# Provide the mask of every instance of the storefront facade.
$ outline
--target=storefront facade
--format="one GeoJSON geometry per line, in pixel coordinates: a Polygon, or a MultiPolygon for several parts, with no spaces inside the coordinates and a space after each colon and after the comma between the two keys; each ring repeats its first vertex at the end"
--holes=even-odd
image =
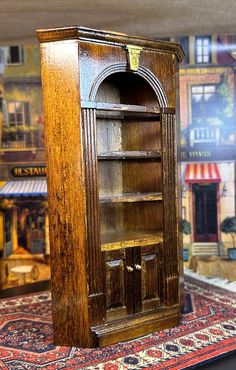
{"type": "Polygon", "coordinates": [[[23,254],[27,252],[34,255],[42,255],[49,254],[48,227],[48,216],[46,196],[47,194],[45,180],[22,180],[20,181],[10,181],[5,183],[0,189],[2,221],[3,227],[3,243],[1,248],[3,257],[8,257],[14,254],[23,254]]]}
{"type": "Polygon", "coordinates": [[[39,54],[39,47],[35,44],[25,46],[13,46],[1,48],[3,59],[0,78],[2,82],[1,86],[0,125],[0,169],[1,173],[0,184],[0,272],[0,289],[10,288],[14,286],[50,279],[49,257],[50,253],[48,230],[47,196],[44,143],[44,131],[42,113],[42,101],[39,54]]]}
{"type": "Polygon", "coordinates": [[[226,257],[228,248],[232,248],[232,239],[230,233],[226,234],[220,230],[222,223],[226,218],[235,217],[235,190],[236,184],[235,169],[236,153],[235,149],[236,141],[235,133],[236,129],[235,113],[236,109],[236,61],[232,53],[232,36],[204,35],[202,36],[192,36],[183,38],[185,42],[186,58],[180,70],[180,112],[181,134],[180,156],[181,160],[183,204],[182,217],[188,222],[190,227],[187,234],[183,235],[185,249],[189,249],[190,255],[219,256],[226,257]]]}
{"type": "Polygon", "coordinates": [[[182,200],[183,208],[182,214],[183,218],[189,221],[191,226],[191,234],[184,236],[184,241],[185,247],[189,247],[190,255],[214,255],[227,256],[227,248],[232,248],[232,240],[230,235],[221,231],[221,225],[224,219],[235,216],[235,161],[226,161],[228,162],[182,163],[182,182],[183,196],[182,200]]]}

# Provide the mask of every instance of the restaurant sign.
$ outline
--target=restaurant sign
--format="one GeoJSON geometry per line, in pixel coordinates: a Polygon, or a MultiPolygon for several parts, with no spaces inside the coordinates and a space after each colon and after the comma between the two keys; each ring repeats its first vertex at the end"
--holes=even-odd
{"type": "Polygon", "coordinates": [[[46,167],[44,166],[18,166],[11,169],[11,174],[15,177],[45,177],[46,175],[46,167]]]}

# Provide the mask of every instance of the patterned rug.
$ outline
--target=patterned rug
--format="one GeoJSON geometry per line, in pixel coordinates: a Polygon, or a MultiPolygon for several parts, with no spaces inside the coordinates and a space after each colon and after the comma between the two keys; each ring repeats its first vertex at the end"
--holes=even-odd
{"type": "Polygon", "coordinates": [[[179,326],[127,342],[112,345],[102,349],[84,349],[72,347],[55,347],[52,342],[52,330],[49,292],[38,293],[9,299],[0,299],[0,370],[33,370],[38,369],[49,370],[64,369],[107,370],[172,369],[176,370],[193,368],[236,350],[236,296],[235,294],[186,277],[185,286],[185,304],[181,322],[179,326]]]}

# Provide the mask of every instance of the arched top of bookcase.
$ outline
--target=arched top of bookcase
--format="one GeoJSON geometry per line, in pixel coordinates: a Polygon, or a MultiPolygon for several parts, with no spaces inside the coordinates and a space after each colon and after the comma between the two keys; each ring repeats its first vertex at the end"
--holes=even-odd
{"type": "Polygon", "coordinates": [[[139,105],[154,106],[161,108],[168,107],[168,101],[164,90],[160,82],[151,71],[143,67],[139,67],[138,72],[131,72],[127,70],[127,64],[122,63],[112,66],[110,66],[104,70],[95,80],[90,93],[90,100],[100,102],[104,102],[104,98],[108,103],[118,103],[139,105]],[[106,90],[110,92],[109,97],[107,93],[105,98],[103,95],[106,90]]]}

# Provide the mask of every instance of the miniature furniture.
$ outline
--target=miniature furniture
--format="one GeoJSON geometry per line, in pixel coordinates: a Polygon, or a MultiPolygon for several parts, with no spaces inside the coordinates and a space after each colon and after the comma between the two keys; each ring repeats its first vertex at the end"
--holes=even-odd
{"type": "Polygon", "coordinates": [[[6,263],[5,268],[6,282],[6,286],[8,287],[15,286],[19,285],[20,278],[15,275],[13,271],[13,273],[11,273],[11,269],[9,267],[8,263],[6,263]]]}
{"type": "Polygon", "coordinates": [[[183,50],[176,44],[128,36],[124,34],[76,27],[38,31],[41,49],[42,79],[44,102],[48,191],[50,226],[52,289],[52,303],[54,342],[59,345],[94,347],[103,346],[123,340],[127,340],[178,324],[180,316],[181,288],[181,273],[180,260],[182,254],[178,224],[177,133],[175,117],[178,64],[183,59],[183,50]]]}
{"type": "Polygon", "coordinates": [[[26,277],[28,274],[32,274],[33,266],[31,265],[19,265],[15,266],[10,269],[11,273],[16,274],[18,274],[22,276],[22,281],[24,285],[26,282],[26,277]]]}

